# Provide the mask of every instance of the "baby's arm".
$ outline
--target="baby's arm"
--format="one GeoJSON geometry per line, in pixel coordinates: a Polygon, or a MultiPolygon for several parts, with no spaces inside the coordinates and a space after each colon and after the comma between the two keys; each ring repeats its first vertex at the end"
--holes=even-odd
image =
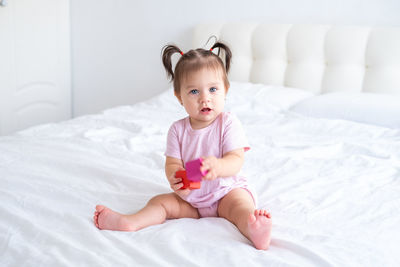
{"type": "Polygon", "coordinates": [[[179,189],[183,186],[182,179],[180,178],[176,178],[175,175],[176,171],[180,170],[184,170],[182,160],[175,158],[166,156],[165,170],[166,176],[170,184],[171,189],[177,194],[180,196],[183,196],[189,194],[190,190],[191,189],[179,189]]]}
{"type": "Polygon", "coordinates": [[[244,149],[243,148],[234,150],[224,154],[222,158],[217,158],[213,156],[203,157],[202,168],[201,166],[201,171],[208,171],[206,175],[202,178],[208,180],[213,180],[219,177],[227,177],[235,175],[239,172],[242,167],[244,160],[244,149]]]}

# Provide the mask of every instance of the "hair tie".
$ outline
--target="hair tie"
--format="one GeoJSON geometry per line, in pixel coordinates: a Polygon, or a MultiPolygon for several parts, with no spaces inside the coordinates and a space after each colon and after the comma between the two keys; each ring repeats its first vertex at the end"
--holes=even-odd
{"type": "Polygon", "coordinates": [[[181,51],[180,52],[180,53],[183,57],[184,53],[181,51]]]}
{"type": "Polygon", "coordinates": [[[210,48],[211,53],[213,50],[213,48],[210,48]]]}

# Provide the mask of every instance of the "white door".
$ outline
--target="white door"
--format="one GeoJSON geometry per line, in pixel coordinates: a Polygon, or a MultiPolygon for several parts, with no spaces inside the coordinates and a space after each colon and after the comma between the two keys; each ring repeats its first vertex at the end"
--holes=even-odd
{"type": "Polygon", "coordinates": [[[0,0],[5,2],[5,6],[0,6],[0,135],[8,134],[24,128],[42,123],[53,122],[71,118],[71,86],[70,53],[70,33],[69,0],[0,0]]]}

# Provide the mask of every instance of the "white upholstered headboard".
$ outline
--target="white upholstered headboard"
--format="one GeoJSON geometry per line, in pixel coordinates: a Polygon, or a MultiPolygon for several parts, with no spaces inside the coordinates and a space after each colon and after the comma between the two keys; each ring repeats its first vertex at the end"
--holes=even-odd
{"type": "Polygon", "coordinates": [[[251,23],[230,23],[228,24],[208,24],[200,25],[195,28],[193,43],[194,47],[203,47],[210,36],[214,35],[229,45],[233,54],[231,71],[229,76],[232,81],[240,81],[284,86],[304,89],[317,93],[321,93],[341,91],[356,92],[369,92],[391,94],[400,94],[400,28],[378,28],[320,25],[263,24],[251,23]]]}

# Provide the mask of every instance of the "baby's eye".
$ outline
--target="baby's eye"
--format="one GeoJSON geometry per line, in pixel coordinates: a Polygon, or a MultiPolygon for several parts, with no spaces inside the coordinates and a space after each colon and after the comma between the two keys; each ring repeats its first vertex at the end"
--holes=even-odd
{"type": "Polygon", "coordinates": [[[198,89],[193,89],[191,90],[190,90],[189,94],[194,94],[192,95],[197,94],[199,93],[198,89]]]}
{"type": "Polygon", "coordinates": [[[217,88],[213,87],[208,90],[211,92],[216,92],[217,90],[217,88]]]}

